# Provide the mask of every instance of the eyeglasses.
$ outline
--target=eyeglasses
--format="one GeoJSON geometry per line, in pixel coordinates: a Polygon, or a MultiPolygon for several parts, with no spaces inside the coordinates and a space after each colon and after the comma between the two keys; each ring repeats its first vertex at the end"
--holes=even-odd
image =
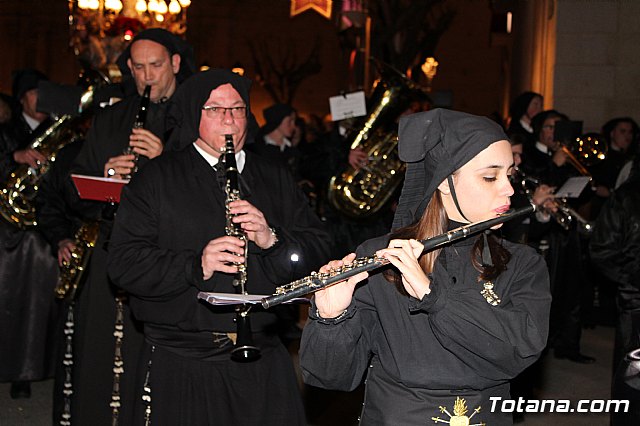
{"type": "Polygon", "coordinates": [[[542,128],[545,129],[554,129],[555,127],[556,126],[552,124],[550,125],[543,125],[542,128]]]}
{"type": "Polygon", "coordinates": [[[206,111],[206,113],[209,118],[218,119],[226,116],[226,113],[229,112],[234,119],[246,118],[246,106],[231,107],[209,106],[203,106],[202,110],[206,111]]]}

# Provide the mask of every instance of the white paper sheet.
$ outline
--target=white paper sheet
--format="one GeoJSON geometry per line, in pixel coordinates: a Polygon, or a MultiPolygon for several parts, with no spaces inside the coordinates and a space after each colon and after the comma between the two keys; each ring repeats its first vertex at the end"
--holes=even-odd
{"type": "Polygon", "coordinates": [[[575,198],[579,197],[581,193],[589,182],[590,182],[591,178],[587,176],[578,176],[576,177],[569,178],[555,194],[556,198],[575,198]]]}
{"type": "Polygon", "coordinates": [[[366,115],[366,109],[365,96],[363,91],[360,91],[351,93],[332,97],[329,98],[331,116],[333,121],[337,121],[349,118],[358,117],[366,115]]]}

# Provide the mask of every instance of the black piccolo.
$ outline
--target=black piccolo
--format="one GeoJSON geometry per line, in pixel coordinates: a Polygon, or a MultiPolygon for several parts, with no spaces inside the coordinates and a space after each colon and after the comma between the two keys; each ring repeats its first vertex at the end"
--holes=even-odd
{"type": "MultiPolygon", "coordinates": [[[[368,272],[389,264],[389,260],[374,255],[374,256],[358,258],[351,263],[324,273],[320,272],[314,272],[310,275],[277,288],[275,294],[262,299],[261,304],[266,309],[322,289],[342,281],[363,272],[368,272]]],[[[433,250],[452,242],[463,239],[518,217],[530,214],[536,210],[534,204],[525,207],[511,210],[497,217],[484,221],[468,224],[439,235],[420,241],[424,246],[423,253],[433,250]]]]}

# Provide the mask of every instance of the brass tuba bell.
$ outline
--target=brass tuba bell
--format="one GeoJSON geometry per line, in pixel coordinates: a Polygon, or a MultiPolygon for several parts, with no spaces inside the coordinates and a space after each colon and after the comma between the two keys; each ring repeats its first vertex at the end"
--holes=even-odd
{"type": "Polygon", "coordinates": [[[81,97],[77,116],[66,114],[56,117],[52,124],[39,136],[34,139],[29,147],[38,151],[48,160],[34,168],[23,164],[17,167],[10,175],[5,186],[0,192],[0,216],[10,223],[22,229],[28,228],[36,225],[34,199],[36,195],[41,177],[47,172],[61,148],[85,136],[81,125],[90,117],[94,94],[97,88],[109,82],[103,74],[84,73],[80,76],[80,83],[85,89],[81,97]]]}
{"type": "Polygon", "coordinates": [[[389,65],[376,61],[377,68],[381,77],[369,100],[369,115],[363,118],[349,133],[346,140],[352,150],[360,146],[370,159],[368,165],[357,170],[351,167],[331,179],[328,190],[328,199],[337,210],[352,218],[362,218],[372,215],[382,208],[390,198],[404,177],[405,165],[398,157],[397,148],[397,120],[411,105],[415,101],[425,101],[429,99],[426,90],[389,65]]]}

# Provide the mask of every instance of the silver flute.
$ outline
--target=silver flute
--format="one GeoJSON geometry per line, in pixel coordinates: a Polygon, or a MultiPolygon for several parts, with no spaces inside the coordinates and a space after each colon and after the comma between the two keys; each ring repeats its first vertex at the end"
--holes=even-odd
{"type": "MultiPolygon", "coordinates": [[[[351,263],[327,272],[313,272],[308,276],[277,288],[275,294],[262,299],[261,304],[266,309],[322,289],[345,280],[362,272],[369,272],[390,263],[386,258],[375,256],[357,258],[351,263]]],[[[531,205],[517,209],[513,209],[497,217],[484,221],[468,224],[439,235],[419,241],[424,245],[423,253],[433,250],[452,242],[463,239],[518,217],[535,212],[535,205],[531,205]]]]}

